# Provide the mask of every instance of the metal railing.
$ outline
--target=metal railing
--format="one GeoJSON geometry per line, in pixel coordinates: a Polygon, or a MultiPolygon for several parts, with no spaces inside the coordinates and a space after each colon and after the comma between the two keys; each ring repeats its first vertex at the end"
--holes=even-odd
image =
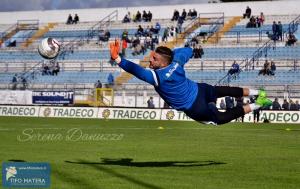
{"type": "MultiPolygon", "coordinates": [[[[239,63],[241,70],[245,69],[243,70],[247,71],[253,69],[254,69],[255,65],[256,60],[257,61],[262,57],[267,58],[269,50],[275,50],[276,48],[276,40],[269,40],[256,50],[250,58],[246,57],[243,61],[239,63]]],[[[283,31],[283,36],[289,32],[290,33],[295,33],[293,32],[297,31],[298,25],[300,21],[300,14],[299,16],[294,19],[294,20],[290,22],[288,30],[283,31]]],[[[229,80],[228,77],[232,77],[228,74],[227,74],[219,80],[216,84],[217,85],[229,85],[230,78],[229,80]]]]}

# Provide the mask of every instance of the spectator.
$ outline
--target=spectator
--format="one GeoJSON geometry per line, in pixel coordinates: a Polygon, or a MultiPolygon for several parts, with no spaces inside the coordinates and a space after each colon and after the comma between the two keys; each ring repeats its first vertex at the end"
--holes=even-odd
{"type": "Polygon", "coordinates": [[[193,58],[202,58],[203,53],[204,55],[203,47],[202,49],[201,45],[196,45],[196,46],[193,50],[193,58]]]}
{"type": "Polygon", "coordinates": [[[136,33],[136,36],[143,36],[144,34],[144,30],[141,25],[139,25],[136,33]]]}
{"type": "Polygon", "coordinates": [[[260,108],[253,111],[254,120],[253,118],[254,123],[258,123],[260,119],[260,113],[262,109],[260,108]]]}
{"type": "Polygon", "coordinates": [[[282,109],[285,110],[289,110],[290,108],[289,104],[287,100],[288,99],[284,99],[284,101],[282,105],[282,109]]]}
{"type": "Polygon", "coordinates": [[[171,20],[173,21],[177,21],[180,15],[178,10],[175,9],[173,15],[172,19],[171,20]]]}
{"type": "Polygon", "coordinates": [[[191,19],[193,19],[197,18],[198,14],[197,16],[197,11],[194,9],[193,9],[191,17],[193,18],[191,19]]]}
{"type": "Polygon", "coordinates": [[[158,34],[161,28],[161,26],[157,21],[155,26],[156,34],[158,34]]]}
{"type": "Polygon", "coordinates": [[[288,39],[286,43],[286,46],[290,46],[294,45],[297,41],[297,40],[294,34],[290,32],[288,35],[288,39]]]}
{"type": "Polygon", "coordinates": [[[272,40],[274,40],[274,41],[278,40],[278,27],[275,20],[274,22],[273,20],[272,30],[273,34],[273,38],[276,38],[272,40]]]}
{"type": "Polygon", "coordinates": [[[148,100],[147,102],[148,108],[155,108],[153,100],[153,99],[152,95],[148,100]]]}
{"type": "Polygon", "coordinates": [[[148,21],[148,15],[144,9],[142,16],[142,20],[146,22],[148,21]]]}
{"type": "Polygon", "coordinates": [[[102,84],[100,80],[98,80],[95,84],[95,88],[102,88],[102,84]]]}
{"type": "Polygon", "coordinates": [[[297,104],[292,101],[294,100],[290,100],[290,110],[296,111],[300,110],[298,109],[298,105],[295,105],[297,104]]]}
{"type": "Polygon", "coordinates": [[[187,13],[185,9],[184,8],[181,16],[184,22],[185,18],[186,20],[187,13]]]}
{"type": "Polygon", "coordinates": [[[124,40],[128,41],[129,40],[128,37],[128,31],[125,29],[122,34],[122,40],[124,40]]]}
{"type": "Polygon", "coordinates": [[[124,38],[122,41],[122,57],[126,57],[126,50],[128,46],[127,42],[124,38]]]}
{"type": "Polygon", "coordinates": [[[267,59],[264,64],[263,69],[259,71],[258,75],[262,75],[260,74],[266,75],[270,75],[270,72],[271,66],[270,64],[267,59]]]}
{"type": "Polygon", "coordinates": [[[17,75],[16,73],[13,77],[12,82],[12,90],[16,90],[17,86],[17,75]]]}
{"type": "Polygon", "coordinates": [[[243,18],[247,18],[245,17],[250,18],[251,14],[251,9],[248,5],[247,7],[244,14],[243,13],[243,18]]]}
{"type": "Polygon", "coordinates": [[[252,16],[246,26],[246,28],[256,28],[256,18],[255,20],[254,16],[252,16]]]}
{"type": "Polygon", "coordinates": [[[185,19],[189,20],[192,19],[192,12],[190,8],[187,14],[187,18],[185,19]]]}
{"type": "Polygon", "coordinates": [[[76,13],[74,17],[73,23],[77,24],[79,21],[79,17],[76,13]]]}
{"type": "Polygon", "coordinates": [[[73,19],[71,15],[72,14],[69,14],[66,24],[72,24],[73,23],[73,19]]]}
{"type": "Polygon", "coordinates": [[[112,73],[109,73],[108,78],[107,77],[108,88],[111,88],[114,84],[114,77],[112,73]]]}
{"type": "Polygon", "coordinates": [[[262,24],[261,25],[261,20],[258,18],[260,17],[256,17],[256,27],[259,28],[260,28],[262,24]]]}
{"type": "Polygon", "coordinates": [[[220,109],[225,110],[226,110],[226,105],[224,99],[221,99],[220,105],[220,109]]]}
{"type": "Polygon", "coordinates": [[[23,86],[22,85],[22,90],[25,90],[27,87],[27,81],[25,77],[21,77],[22,84],[23,86]]]}
{"type": "Polygon", "coordinates": [[[276,67],[275,62],[273,61],[271,61],[270,74],[271,75],[275,75],[276,67]]]}
{"type": "Polygon", "coordinates": [[[235,59],[231,67],[228,71],[229,76],[230,75],[234,75],[238,73],[239,73],[240,70],[239,65],[239,63],[238,65],[235,59]]]}
{"type": "Polygon", "coordinates": [[[57,62],[52,71],[52,75],[56,75],[57,76],[60,70],[60,68],[58,62],[57,62]]]}
{"type": "Polygon", "coordinates": [[[124,23],[129,23],[131,20],[130,16],[130,12],[127,12],[129,13],[125,15],[122,21],[124,23]]]}
{"type": "Polygon", "coordinates": [[[275,98],[272,105],[272,110],[281,110],[281,107],[278,101],[278,98],[275,98]]]}
{"type": "Polygon", "coordinates": [[[259,17],[260,23],[262,26],[264,22],[265,21],[265,17],[263,13],[264,12],[261,12],[259,17]]]}
{"type": "Polygon", "coordinates": [[[177,21],[177,25],[178,33],[182,33],[182,25],[184,21],[184,18],[181,16],[180,16],[177,21]]]}
{"type": "Polygon", "coordinates": [[[147,15],[148,19],[148,22],[151,22],[152,20],[152,14],[149,10],[147,15]]]}
{"type": "Polygon", "coordinates": [[[135,20],[133,21],[137,22],[140,22],[142,19],[141,14],[138,10],[137,13],[135,16],[135,20]]]}
{"type": "Polygon", "coordinates": [[[277,30],[276,28],[277,32],[277,39],[281,41],[283,41],[283,27],[280,21],[279,21],[277,25],[276,24],[277,30]]]}
{"type": "Polygon", "coordinates": [[[297,107],[297,110],[300,110],[300,105],[298,100],[297,99],[295,103],[297,107]]]}
{"type": "Polygon", "coordinates": [[[104,42],[108,42],[111,34],[110,34],[109,30],[105,30],[104,32],[104,30],[100,30],[99,35],[99,40],[104,42]]]}
{"type": "Polygon", "coordinates": [[[163,42],[167,42],[169,34],[169,27],[165,28],[162,38],[162,40],[163,42]]]}

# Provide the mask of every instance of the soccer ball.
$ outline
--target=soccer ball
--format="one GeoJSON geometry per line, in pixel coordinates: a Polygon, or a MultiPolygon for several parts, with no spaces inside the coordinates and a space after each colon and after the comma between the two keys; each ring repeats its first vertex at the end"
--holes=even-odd
{"type": "Polygon", "coordinates": [[[58,41],[56,39],[52,38],[44,38],[40,43],[38,47],[38,51],[41,56],[46,59],[54,59],[59,53],[60,49],[60,45],[58,41]]]}

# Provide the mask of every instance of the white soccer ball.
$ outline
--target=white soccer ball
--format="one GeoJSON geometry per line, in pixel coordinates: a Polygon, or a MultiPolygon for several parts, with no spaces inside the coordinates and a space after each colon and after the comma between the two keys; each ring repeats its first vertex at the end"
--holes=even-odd
{"type": "Polygon", "coordinates": [[[44,38],[40,43],[38,47],[38,51],[41,56],[46,59],[54,59],[59,53],[60,49],[60,45],[58,41],[56,39],[52,38],[44,38]]]}

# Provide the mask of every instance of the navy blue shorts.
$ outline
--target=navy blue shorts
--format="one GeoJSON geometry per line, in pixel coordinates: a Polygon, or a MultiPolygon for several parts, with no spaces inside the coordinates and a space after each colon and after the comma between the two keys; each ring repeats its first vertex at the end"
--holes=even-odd
{"type": "Polygon", "coordinates": [[[210,121],[217,122],[216,114],[214,113],[217,109],[216,110],[215,104],[217,99],[217,95],[215,87],[211,85],[204,83],[198,83],[198,94],[195,101],[190,109],[185,111],[186,115],[187,115],[191,118],[197,121],[210,121]]]}

